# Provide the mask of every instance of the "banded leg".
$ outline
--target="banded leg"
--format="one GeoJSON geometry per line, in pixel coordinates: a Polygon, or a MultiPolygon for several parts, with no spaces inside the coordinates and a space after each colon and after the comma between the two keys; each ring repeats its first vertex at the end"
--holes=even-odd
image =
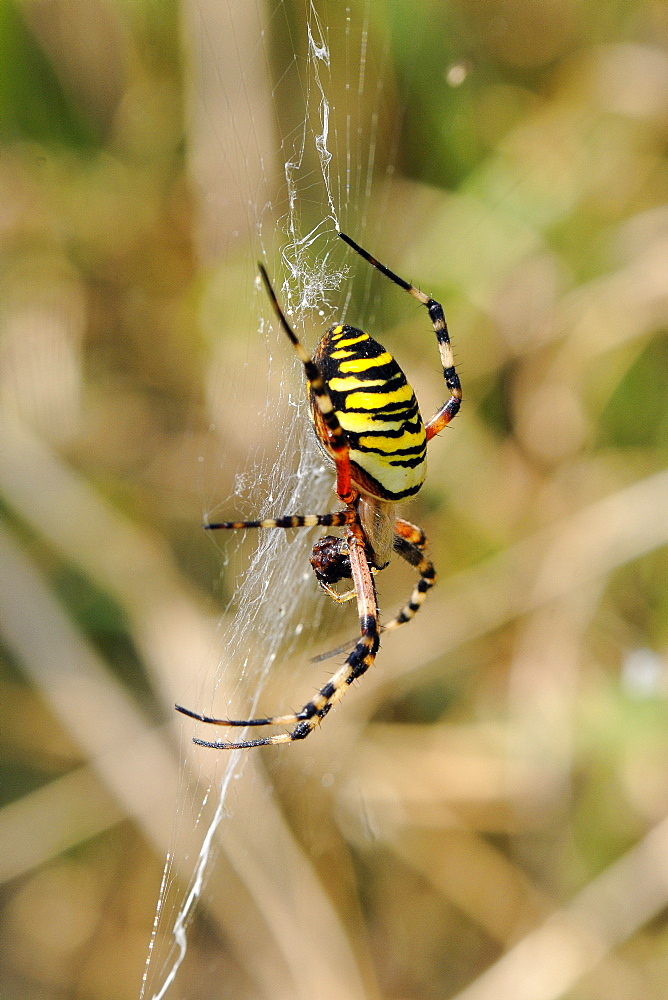
{"type": "Polygon", "coordinates": [[[350,523],[356,519],[356,512],[354,506],[344,510],[321,515],[289,515],[277,518],[259,520],[204,523],[205,530],[229,529],[236,530],[255,528],[280,528],[284,529],[319,526],[332,527],[340,527],[350,523]]]}
{"type": "Polygon", "coordinates": [[[377,260],[345,234],[340,232],[339,237],[368,262],[383,274],[414,297],[419,302],[427,308],[437,339],[445,382],[450,394],[448,399],[425,424],[426,437],[428,441],[443,430],[456,415],[461,405],[462,393],[459,377],[456,371],[447,325],[442,305],[403,279],[377,260]]]}
{"type": "Polygon", "coordinates": [[[378,609],[374,583],[367,557],[362,532],[358,524],[351,524],[346,529],[351,567],[351,571],[357,597],[361,636],[344,663],[314,697],[298,713],[246,720],[217,719],[202,715],[177,705],[176,709],[183,714],[202,722],[215,725],[241,727],[276,725],[293,726],[290,732],[257,739],[234,742],[205,741],[197,738],[193,740],[196,744],[213,749],[239,749],[287,743],[306,738],[340,699],[352,682],[363,674],[374,662],[379,643],[378,609]]]}
{"type": "Polygon", "coordinates": [[[426,545],[426,538],[423,531],[418,527],[402,519],[397,519],[395,523],[394,551],[418,570],[420,578],[412,593],[409,601],[394,618],[387,622],[383,627],[383,631],[389,631],[399,627],[412,619],[420,608],[428,592],[434,585],[436,578],[435,570],[433,564],[424,557],[423,551],[426,545]]]}
{"type": "Polygon", "coordinates": [[[418,526],[402,518],[395,518],[395,533],[422,551],[427,546],[427,538],[423,530],[418,526]]]}
{"type": "Polygon", "coordinates": [[[259,262],[260,272],[268,294],[280,323],[294,347],[297,354],[304,367],[305,373],[315,398],[327,432],[329,448],[336,467],[336,493],[344,503],[352,502],[356,494],[351,482],[351,466],[349,456],[349,444],[339,421],[324,380],[317,366],[299,340],[286,319],[264,266],[259,262]]]}
{"type": "MultiPolygon", "coordinates": [[[[433,565],[423,557],[422,553],[428,542],[422,529],[403,519],[397,518],[395,522],[394,550],[420,572],[420,580],[414,589],[409,601],[396,616],[381,627],[381,633],[394,630],[412,619],[419,609],[425,598],[428,591],[434,584],[436,577],[433,565]]],[[[354,639],[312,658],[311,662],[320,662],[343,653],[352,646],[355,641],[354,639]]],[[[335,599],[343,600],[338,594],[335,599]]],[[[347,593],[344,598],[349,598],[347,593]]]]}

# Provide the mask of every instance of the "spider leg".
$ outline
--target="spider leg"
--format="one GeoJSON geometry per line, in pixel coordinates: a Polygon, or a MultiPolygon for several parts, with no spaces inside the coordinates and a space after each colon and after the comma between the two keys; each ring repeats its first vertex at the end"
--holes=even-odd
{"type": "Polygon", "coordinates": [[[379,643],[378,606],[373,578],[366,554],[362,530],[358,524],[350,524],[347,530],[352,576],[357,597],[361,636],[344,663],[320,690],[299,712],[287,715],[245,720],[216,719],[193,712],[177,705],[176,709],[183,714],[209,724],[240,727],[252,726],[281,725],[294,726],[290,732],[253,740],[234,742],[205,741],[197,738],[193,741],[199,745],[214,749],[239,749],[287,743],[306,738],[344,694],[347,688],[371,666],[374,661],[379,643]]]}
{"type": "MultiPolygon", "coordinates": [[[[210,523],[205,523],[203,527],[207,530],[227,529],[234,530],[258,528],[267,529],[278,528],[287,529],[318,526],[331,527],[341,527],[354,521],[357,517],[355,508],[351,506],[341,511],[320,515],[289,515],[277,518],[246,521],[237,521],[210,523]]],[[[357,596],[354,588],[340,594],[328,583],[319,578],[318,582],[320,587],[337,603],[344,603],[357,596]]],[[[197,714],[192,716],[206,722],[197,714]]],[[[376,572],[374,567],[371,572],[376,572]]],[[[334,541],[344,541],[338,539],[334,541]]]]}
{"type": "Polygon", "coordinates": [[[326,429],[328,449],[335,463],[337,480],[336,493],[343,502],[351,502],[356,494],[352,484],[348,441],[341,426],[325,382],[317,366],[301,343],[288,322],[284,314],[263,264],[259,263],[260,272],[268,294],[280,323],[294,347],[297,354],[304,367],[305,372],[326,429]]]}
{"type": "Polygon", "coordinates": [[[320,515],[316,514],[310,515],[289,515],[277,518],[259,520],[204,523],[205,530],[230,529],[234,530],[256,528],[281,528],[285,529],[318,526],[343,526],[350,523],[356,518],[355,508],[349,507],[344,510],[320,515]]]}
{"type": "Polygon", "coordinates": [[[423,551],[426,545],[426,538],[423,531],[418,527],[402,519],[397,519],[395,523],[394,551],[416,568],[421,576],[412,593],[409,601],[401,610],[397,616],[386,623],[383,627],[383,631],[389,631],[397,628],[409,621],[413,618],[423,603],[428,592],[435,583],[436,575],[433,564],[424,557],[423,551]]]}
{"type": "Polygon", "coordinates": [[[459,377],[455,368],[451,343],[442,305],[403,279],[377,260],[345,234],[340,232],[339,237],[368,262],[383,274],[414,297],[427,308],[437,339],[445,382],[450,395],[448,399],[426,423],[425,428],[427,441],[442,431],[456,415],[461,405],[462,393],[459,377]]]}
{"type": "Polygon", "coordinates": [[[402,518],[395,518],[395,533],[422,551],[427,546],[427,539],[425,534],[421,528],[402,518]]]}
{"type": "MultiPolygon", "coordinates": [[[[395,536],[393,549],[421,572],[421,581],[412,593],[410,601],[397,616],[381,626],[381,633],[395,629],[408,621],[414,616],[425,597],[427,592],[435,582],[435,574],[432,564],[422,558],[421,554],[428,542],[422,529],[406,520],[399,518],[395,520],[395,536]]],[[[333,649],[312,658],[311,662],[320,662],[343,653],[353,646],[356,641],[354,638],[333,649]]],[[[348,594],[337,596],[339,600],[348,599],[348,594]]],[[[373,566],[370,571],[375,574],[377,572],[373,566]]],[[[330,588],[323,587],[328,593],[330,588]]]]}

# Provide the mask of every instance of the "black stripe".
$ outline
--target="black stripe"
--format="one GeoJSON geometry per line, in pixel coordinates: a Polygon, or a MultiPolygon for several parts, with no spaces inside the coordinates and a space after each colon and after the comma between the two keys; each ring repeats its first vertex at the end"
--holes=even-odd
{"type": "Polygon", "coordinates": [[[421,563],[423,557],[416,545],[395,532],[393,543],[394,551],[401,555],[407,561],[412,565],[416,567],[421,563]]]}
{"type": "MultiPolygon", "coordinates": [[[[403,427],[397,429],[389,428],[374,430],[367,430],[358,432],[362,437],[381,437],[398,438],[403,437],[405,433],[419,433],[422,426],[421,422],[410,423],[405,421],[403,427]]],[[[417,447],[424,447],[422,445],[417,447]]]]}
{"type": "Polygon", "coordinates": [[[461,386],[459,377],[453,365],[447,368],[444,368],[443,372],[445,381],[448,388],[452,391],[461,390],[461,386]]]}
{"type": "MultiPolygon", "coordinates": [[[[382,416],[383,413],[393,414],[395,415],[400,412],[405,414],[405,421],[417,421],[421,423],[422,420],[417,400],[414,395],[407,400],[390,402],[372,411],[368,411],[382,416]]],[[[390,419],[396,419],[396,416],[390,416],[390,419]]]]}
{"type": "Polygon", "coordinates": [[[431,298],[427,304],[427,309],[431,320],[434,326],[442,324],[442,329],[435,329],[438,343],[450,343],[448,330],[442,306],[431,298]]]}
{"type": "Polygon", "coordinates": [[[324,384],[320,392],[312,383],[323,383],[323,377],[316,364],[312,361],[303,362],[303,363],[306,376],[311,383],[314,392],[321,394],[324,390],[324,384]]]}
{"type": "Polygon", "coordinates": [[[415,423],[415,413],[413,410],[407,411],[401,408],[406,404],[390,404],[382,409],[367,409],[363,407],[337,407],[338,413],[363,414],[368,415],[369,419],[381,422],[384,420],[391,421],[398,421],[399,419],[410,420],[415,423]]]}
{"type": "Polygon", "coordinates": [[[424,463],[424,455],[414,457],[413,459],[397,460],[390,456],[388,458],[388,464],[392,467],[415,469],[424,463]]]}
{"type": "Polygon", "coordinates": [[[350,444],[351,449],[363,453],[369,453],[379,455],[391,462],[398,456],[413,457],[419,458],[425,455],[426,451],[425,445],[417,445],[404,448],[399,448],[395,449],[391,452],[369,445],[351,441],[350,444]]]}
{"type": "MultiPolygon", "coordinates": [[[[382,379],[389,384],[394,382],[393,389],[406,384],[406,377],[393,359],[389,362],[373,366],[360,371],[348,371],[338,366],[333,375],[327,372],[326,376],[328,381],[334,378],[354,378],[362,382],[382,379]]],[[[343,359],[343,362],[361,360],[354,357],[343,359]]]]}
{"type": "Polygon", "coordinates": [[[363,635],[376,637],[378,634],[378,623],[375,615],[367,615],[360,618],[360,629],[363,635]]]}

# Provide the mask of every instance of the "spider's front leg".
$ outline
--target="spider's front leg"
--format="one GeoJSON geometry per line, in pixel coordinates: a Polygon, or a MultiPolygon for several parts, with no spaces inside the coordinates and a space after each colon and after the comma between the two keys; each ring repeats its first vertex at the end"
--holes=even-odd
{"type": "Polygon", "coordinates": [[[340,232],[339,237],[364,259],[392,281],[411,295],[427,309],[437,340],[444,378],[449,395],[446,401],[427,422],[425,427],[427,442],[438,434],[449,424],[459,411],[462,399],[462,391],[459,377],[454,364],[454,358],[447,325],[442,305],[436,300],[425,294],[377,260],[347,235],[340,232]]]}
{"type": "Polygon", "coordinates": [[[377,600],[372,573],[366,553],[363,533],[359,524],[353,523],[345,526],[345,535],[349,556],[351,573],[357,599],[361,636],[344,663],[320,690],[298,713],[246,720],[217,719],[200,714],[176,705],[177,710],[190,717],[208,724],[239,727],[277,725],[293,726],[292,731],[254,740],[231,742],[206,741],[197,738],[193,741],[199,745],[215,749],[237,749],[286,743],[306,738],[340,699],[350,684],[364,673],[373,664],[379,645],[379,625],[377,600]]]}

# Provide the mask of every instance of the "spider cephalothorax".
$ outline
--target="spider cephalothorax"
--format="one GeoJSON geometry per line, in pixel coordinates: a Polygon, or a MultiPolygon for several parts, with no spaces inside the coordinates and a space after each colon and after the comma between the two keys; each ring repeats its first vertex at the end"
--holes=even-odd
{"type": "Polygon", "coordinates": [[[223,749],[242,748],[296,741],[308,736],[346,691],[347,687],[367,670],[376,657],[380,633],[379,614],[373,574],[387,566],[394,551],[416,569],[420,577],[408,603],[382,629],[388,631],[412,619],[435,580],[434,566],[424,557],[425,536],[419,528],[394,515],[394,504],[417,493],[425,479],[427,442],[447,426],[460,409],[461,390],[442,306],[388,269],[342,232],[338,235],[361,256],[427,308],[438,342],[448,399],[425,425],[414,394],[401,368],[389,352],[362,330],[341,323],[327,331],[311,358],[286,320],[263,265],[260,271],[277,316],[304,367],[312,421],[319,443],[336,468],[336,493],[345,508],[329,514],[284,516],[272,519],[206,524],[207,529],[338,527],[344,530],[342,536],[327,535],[315,543],[310,561],[320,586],[337,601],[357,599],[361,636],[343,664],[300,712],[245,720],[215,719],[176,705],[179,712],[205,723],[231,727],[286,726],[290,731],[256,739],[233,742],[194,740],[202,746],[223,749]],[[340,595],[333,585],[349,578],[354,587],[340,595]]]}

